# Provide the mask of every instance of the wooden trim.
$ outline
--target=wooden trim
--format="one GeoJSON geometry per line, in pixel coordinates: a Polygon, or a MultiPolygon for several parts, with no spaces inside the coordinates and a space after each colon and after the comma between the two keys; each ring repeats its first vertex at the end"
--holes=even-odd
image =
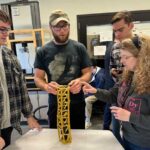
{"type": "Polygon", "coordinates": [[[49,32],[50,34],[50,31],[45,29],[40,28],[38,29],[27,29],[13,30],[9,31],[9,35],[11,34],[15,35],[13,36],[14,38],[16,34],[17,35],[24,35],[22,36],[26,35],[29,37],[25,38],[21,38],[17,39],[18,38],[10,39],[8,36],[7,40],[7,44],[8,48],[12,49],[11,48],[11,43],[23,43],[21,42],[33,43],[34,47],[37,48],[36,33],[39,32],[40,34],[42,45],[40,46],[43,46],[45,42],[44,43],[44,38],[45,32],[49,32]]]}

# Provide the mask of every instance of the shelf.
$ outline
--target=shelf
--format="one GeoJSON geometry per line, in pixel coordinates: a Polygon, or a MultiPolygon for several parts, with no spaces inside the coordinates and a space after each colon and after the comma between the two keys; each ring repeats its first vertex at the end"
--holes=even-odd
{"type": "Polygon", "coordinates": [[[13,39],[8,41],[11,43],[13,43],[11,42],[16,43],[29,42],[31,43],[35,40],[31,38],[25,38],[23,39],[13,39]]]}
{"type": "Polygon", "coordinates": [[[37,33],[40,34],[40,37],[42,45],[40,46],[43,46],[45,44],[44,39],[44,32],[49,32],[49,30],[44,29],[40,28],[38,29],[27,29],[13,30],[9,31],[9,35],[12,34],[13,34],[15,38],[16,35],[29,36],[25,38],[18,38],[20,39],[14,38],[15,39],[10,39],[10,37],[7,38],[7,44],[8,48],[12,49],[11,48],[11,44],[14,43],[21,43],[25,42],[29,43],[33,43],[33,44],[36,50],[37,46],[37,42],[36,35],[37,33]]]}
{"type": "MultiPolygon", "coordinates": [[[[39,37],[37,38],[41,39],[41,45],[39,46],[43,46],[45,44],[44,37],[44,32],[46,32],[50,33],[49,30],[44,29],[40,28],[41,29],[29,29],[17,30],[13,30],[9,31],[9,35],[12,34],[14,38],[12,39],[11,40],[9,36],[7,39],[7,47],[11,49],[12,49],[12,42],[13,44],[22,43],[33,43],[35,49],[36,51],[37,45],[37,40],[39,39],[36,39],[36,34],[39,34],[39,37]]],[[[36,87],[34,80],[34,77],[31,73],[31,76],[25,75],[25,77],[27,85],[28,91],[39,91],[40,89],[36,87]]],[[[46,76],[45,79],[46,80],[47,80],[46,76]]]]}

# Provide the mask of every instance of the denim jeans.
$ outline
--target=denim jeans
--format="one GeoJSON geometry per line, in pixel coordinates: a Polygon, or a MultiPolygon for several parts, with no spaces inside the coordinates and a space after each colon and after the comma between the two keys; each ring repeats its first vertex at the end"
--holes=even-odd
{"type": "Polygon", "coordinates": [[[111,105],[106,103],[104,107],[104,114],[103,121],[104,119],[103,124],[103,129],[106,130],[110,130],[110,126],[112,118],[110,108],[111,105]]]}
{"type": "Polygon", "coordinates": [[[124,146],[122,136],[121,138],[120,130],[121,132],[120,125],[120,121],[116,119],[115,118],[112,114],[112,131],[115,136],[122,146],[124,146]]]}
{"type": "Polygon", "coordinates": [[[134,145],[136,144],[131,143],[123,138],[124,144],[124,146],[125,150],[150,150],[150,148],[144,148],[140,146],[134,145]]]}
{"type": "Polygon", "coordinates": [[[13,127],[7,127],[9,128],[1,129],[1,137],[4,139],[5,143],[5,147],[4,148],[8,146],[9,144],[10,146],[11,140],[11,136],[13,129],[13,127]]]}

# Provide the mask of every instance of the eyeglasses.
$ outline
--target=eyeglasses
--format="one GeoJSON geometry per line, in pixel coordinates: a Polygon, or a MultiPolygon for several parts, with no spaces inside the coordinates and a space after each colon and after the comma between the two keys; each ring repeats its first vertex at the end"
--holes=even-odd
{"type": "Polygon", "coordinates": [[[121,59],[126,60],[127,60],[132,57],[135,57],[133,56],[121,56],[121,59]]]}
{"type": "Polygon", "coordinates": [[[11,29],[10,28],[0,27],[0,33],[3,34],[9,32],[11,29]]]}
{"type": "Polygon", "coordinates": [[[68,30],[70,25],[68,24],[62,24],[64,25],[60,25],[52,26],[52,28],[56,31],[60,31],[61,29],[66,30],[68,30]]]}

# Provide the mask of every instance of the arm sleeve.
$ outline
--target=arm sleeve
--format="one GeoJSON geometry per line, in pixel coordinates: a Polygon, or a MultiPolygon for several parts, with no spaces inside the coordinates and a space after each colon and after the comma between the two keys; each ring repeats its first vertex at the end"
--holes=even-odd
{"type": "Polygon", "coordinates": [[[13,56],[13,58],[14,62],[17,67],[19,72],[20,72],[18,77],[19,81],[18,89],[19,87],[18,91],[20,94],[18,95],[21,95],[17,98],[21,99],[21,112],[23,113],[24,117],[28,118],[28,117],[32,115],[32,111],[33,107],[30,100],[27,89],[25,77],[21,69],[21,66],[19,62],[16,57],[17,56],[13,56]]]}
{"type": "Polygon", "coordinates": [[[17,76],[19,83],[19,84],[16,88],[15,92],[18,92],[18,99],[20,99],[21,103],[21,112],[23,113],[24,117],[28,118],[28,117],[32,115],[32,111],[33,107],[30,100],[27,89],[26,82],[24,75],[21,69],[21,66],[16,56],[14,55],[12,55],[12,60],[15,66],[16,70],[18,70],[19,74],[18,78],[17,76]]]}
{"type": "Polygon", "coordinates": [[[34,64],[34,68],[38,68],[42,70],[46,69],[45,68],[44,65],[43,60],[42,58],[44,58],[43,54],[44,55],[42,51],[45,51],[41,49],[39,49],[36,54],[34,64]]]}
{"type": "Polygon", "coordinates": [[[118,88],[117,87],[115,88],[115,87],[109,90],[101,89],[97,89],[97,93],[95,94],[94,94],[97,98],[98,99],[101,101],[106,102],[112,104],[117,102],[118,88]]]}
{"type": "Polygon", "coordinates": [[[30,99],[28,93],[25,79],[23,73],[21,75],[20,88],[21,86],[20,90],[21,94],[22,106],[22,112],[25,118],[26,117],[27,118],[32,115],[32,113],[33,107],[30,99]]]}
{"type": "Polygon", "coordinates": [[[86,67],[91,67],[92,65],[88,54],[87,51],[86,47],[82,44],[80,42],[78,49],[79,51],[78,52],[80,56],[81,60],[80,63],[81,61],[81,69],[88,68],[86,67]]]}

